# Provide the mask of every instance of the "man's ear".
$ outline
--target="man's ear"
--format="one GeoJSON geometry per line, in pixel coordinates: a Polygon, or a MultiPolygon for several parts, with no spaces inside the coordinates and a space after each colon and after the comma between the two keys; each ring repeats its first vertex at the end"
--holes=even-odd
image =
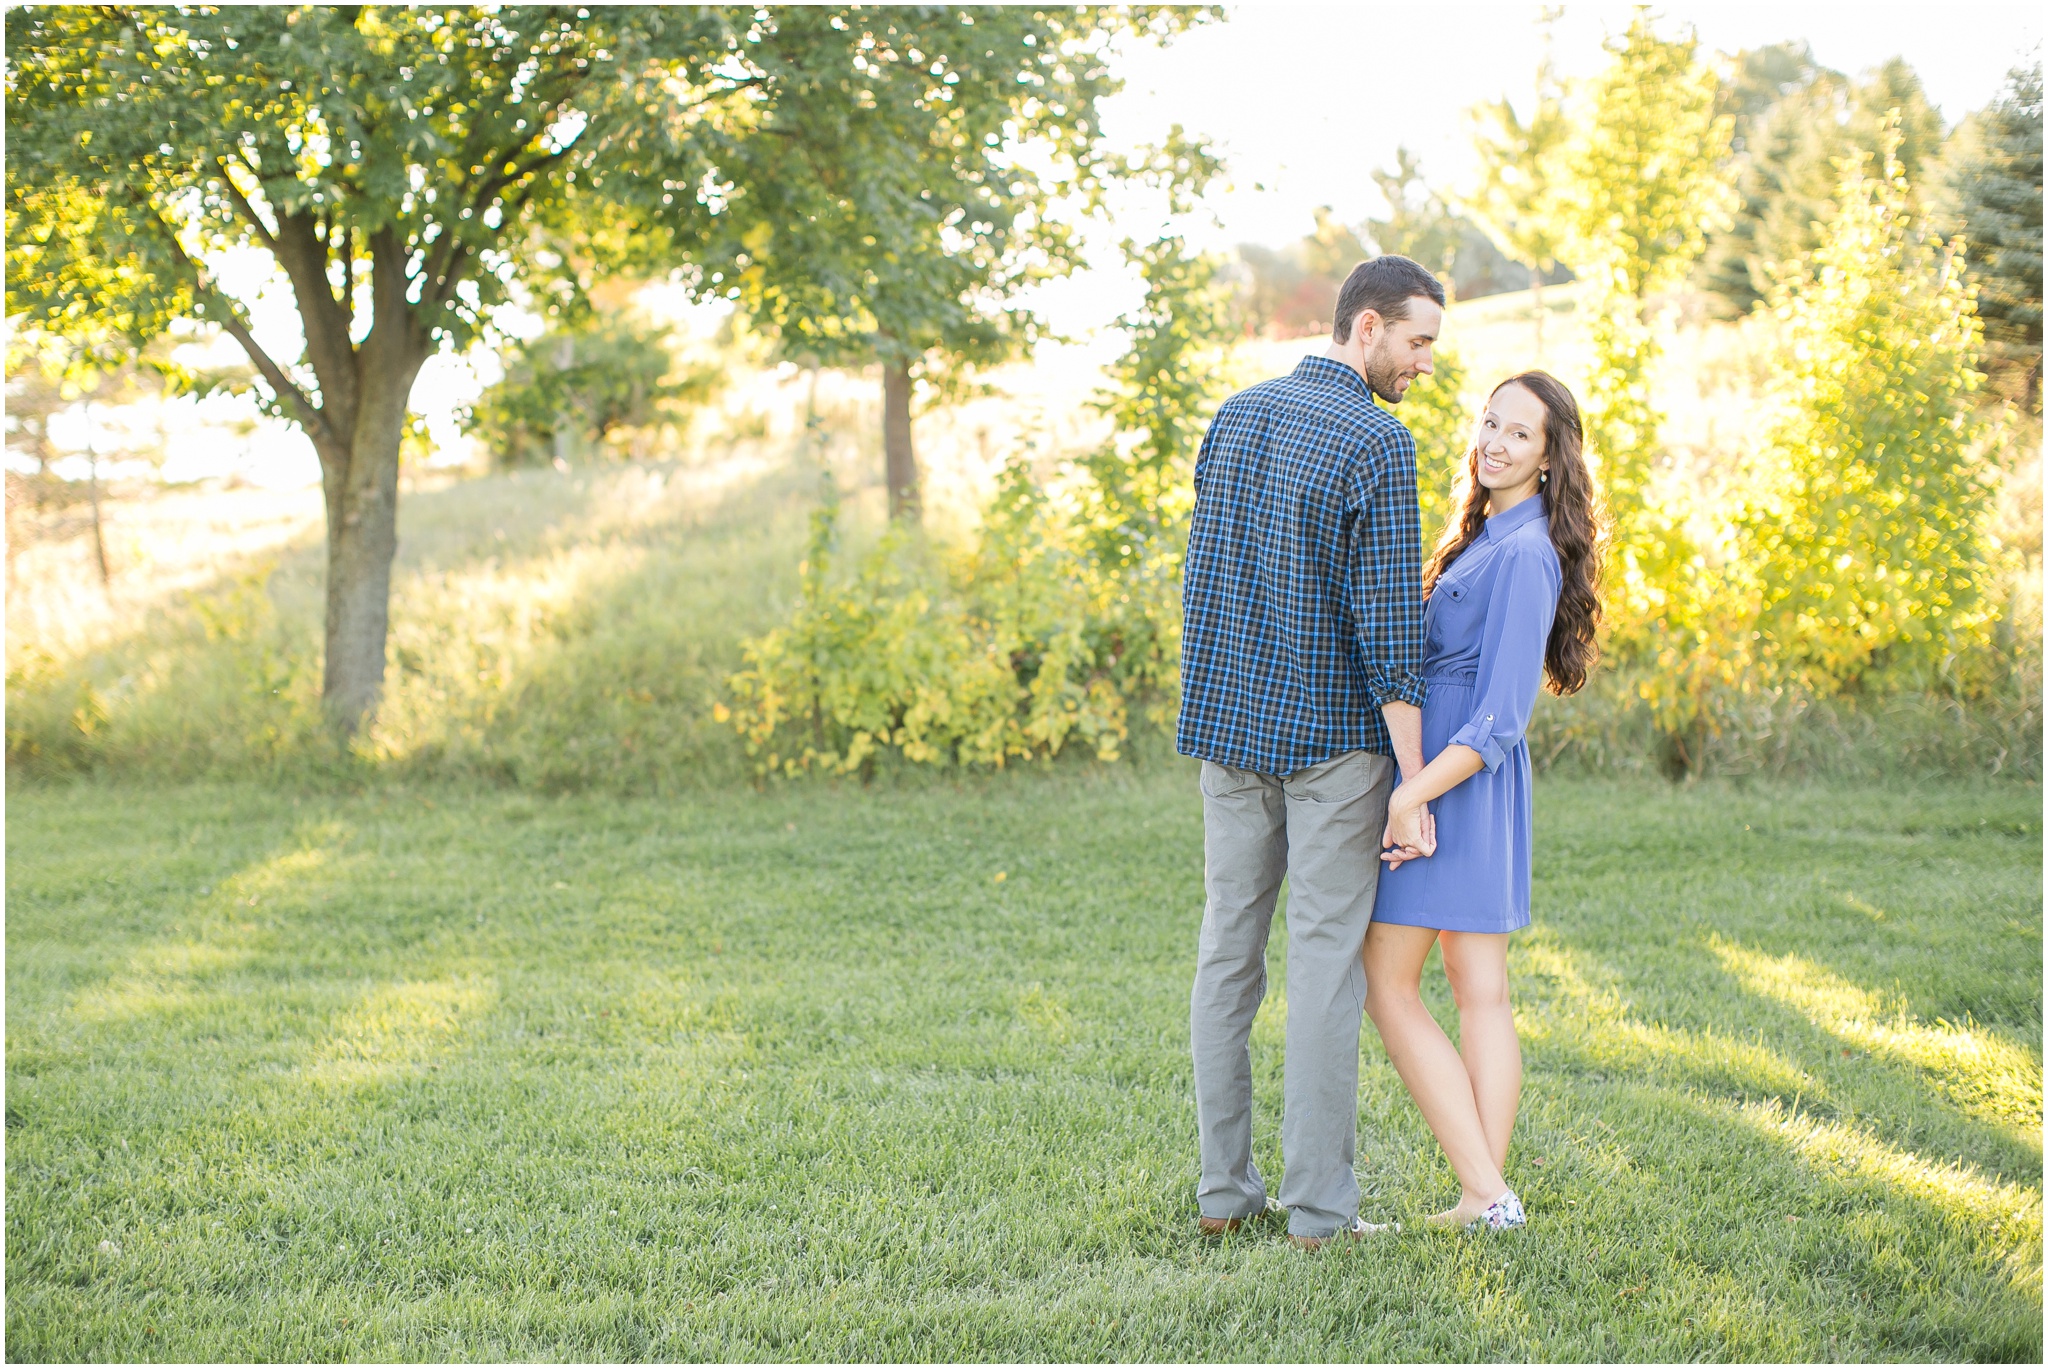
{"type": "Polygon", "coordinates": [[[1377,311],[1368,308],[1360,311],[1354,318],[1352,327],[1354,340],[1369,345],[1376,341],[1383,326],[1383,321],[1377,311]]]}

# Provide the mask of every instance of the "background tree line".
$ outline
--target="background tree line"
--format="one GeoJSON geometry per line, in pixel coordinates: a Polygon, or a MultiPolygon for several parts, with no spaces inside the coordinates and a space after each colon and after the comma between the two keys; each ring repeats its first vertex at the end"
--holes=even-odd
{"type": "MultiPolygon", "coordinates": [[[[1601,689],[1561,715],[1559,747],[1640,716],[1670,774],[1698,770],[1710,741],[1742,714],[1917,691],[1963,700],[2032,689],[2039,652],[1988,651],[2013,605],[2016,566],[1988,529],[2003,455],[2030,432],[2021,411],[2039,408],[2039,71],[2014,71],[2000,101],[1948,132],[1902,61],[1850,83],[1793,45],[1740,53],[1724,68],[1639,10],[1599,73],[1566,89],[1544,68],[1532,116],[1501,102],[1473,111],[1481,187],[1462,201],[1422,189],[1410,155],[1380,177],[1390,213],[1355,228],[1319,214],[1315,232],[1287,253],[1240,252],[1238,261],[1154,254],[1146,307],[1126,322],[1138,341],[1105,405],[1126,432],[1055,497],[1018,466],[989,512],[985,542],[1007,554],[932,564],[888,543],[842,589],[821,577],[831,528],[824,523],[795,621],[751,646],[751,668],[736,678],[737,722],[766,769],[861,767],[893,745],[911,760],[989,762],[1058,750],[1071,733],[1113,756],[1135,711],[1170,709],[1186,492],[1200,421],[1229,373],[1207,358],[1233,325],[1282,334],[1320,330],[1344,269],[1373,250],[1414,254],[1472,293],[1576,275],[1589,360],[1570,380],[1581,396],[1611,522],[1601,689]],[[1755,435],[1718,507],[1696,507],[1672,489],[1650,377],[1664,342],[1659,317],[1676,292],[1703,289],[1768,332],[1755,435]],[[1129,488],[1151,490],[1142,527],[1116,511],[1129,488]],[[1061,605],[1028,630],[1016,616],[1022,602],[1061,605]],[[2003,408],[1981,387],[1986,367],[1998,377],[2003,408]],[[1171,393],[1172,425],[1146,401],[1171,393]],[[914,648],[938,612],[947,625],[914,648]]],[[[1431,474],[1449,479],[1471,414],[1455,357],[1402,408],[1431,474]]],[[[1423,479],[1424,515],[1432,534],[1452,491],[1423,479]]]]}
{"type": "MultiPolygon", "coordinates": [[[[1186,213],[1217,162],[1183,135],[1129,157],[1108,150],[1097,123],[1114,42],[1165,38],[1204,13],[1161,10],[337,10],[25,9],[9,14],[8,308],[56,397],[141,375],[171,391],[243,386],[316,439],[328,515],[322,696],[330,729],[346,739],[372,717],[383,683],[405,392],[430,351],[496,345],[508,369],[469,418],[507,461],[579,461],[719,382],[605,290],[658,277],[733,306],[736,327],[781,358],[878,374],[892,532],[858,556],[828,498],[787,621],[754,639],[717,705],[765,769],[865,770],[889,758],[992,765],[1084,744],[1106,757],[1174,708],[1189,466],[1211,403],[1243,380],[1229,347],[1251,327],[1287,332],[1283,315],[1371,250],[1403,250],[1439,267],[1463,295],[1572,280],[1586,363],[1575,373],[1613,516],[1607,661],[1598,692],[1544,713],[1560,749],[1639,729],[1674,773],[1696,769],[1717,734],[1821,703],[1927,696],[1955,704],[2025,695],[2039,652],[2013,629],[2014,554],[1988,528],[2000,474],[2039,411],[2039,73],[2017,71],[1999,101],[1946,131],[1901,63],[1851,83],[1787,46],[1716,61],[1639,14],[1594,77],[1566,84],[1543,68],[1534,106],[1480,105],[1471,118],[1481,177],[1462,195],[1430,188],[1409,154],[1381,176],[1387,215],[1346,226],[1327,213],[1277,268],[1192,250],[1169,230],[1123,244],[1148,286],[1097,406],[1114,436],[1055,469],[1014,461],[965,547],[923,535],[908,399],[956,392],[969,368],[1023,354],[1041,330],[1015,292],[1079,260],[1071,211],[1100,212],[1112,185],[1147,183],[1186,213]],[[1651,381],[1675,298],[1711,296],[1763,341],[1752,435],[1719,505],[1695,507],[1675,491],[1651,381]],[[275,260],[303,325],[299,355],[268,351],[211,271],[230,247],[275,260]],[[218,328],[246,348],[247,369],[203,375],[177,363],[178,343],[218,328]],[[521,343],[498,326],[515,304],[545,330],[521,343]]],[[[1432,532],[1448,502],[1473,398],[1454,353],[1401,410],[1425,455],[1423,518],[1432,532]]]]}
{"type": "MultiPolygon", "coordinates": [[[[1719,173],[1735,192],[1718,221],[1703,214],[1704,244],[1683,285],[1708,297],[1722,316],[1746,315],[1769,295],[1771,268],[1811,253],[1836,209],[1842,159],[1857,155],[1879,159],[1887,118],[1897,112],[1897,157],[1916,204],[1943,236],[1962,231],[1973,245],[1970,269],[1986,331],[1988,372],[2001,392],[2038,404],[2040,340],[2039,178],[2040,136],[2038,69],[2016,69],[2002,98],[1949,126],[1929,101],[1910,63],[1900,56],[1857,79],[1824,66],[1803,40],[1744,50],[1714,65],[1713,110],[1728,127],[1719,173]]],[[[1469,299],[1573,279],[1563,257],[1571,192],[1559,175],[1571,129],[1560,83],[1545,59],[1527,115],[1505,100],[1482,103],[1471,111],[1478,183],[1465,194],[1430,185],[1413,154],[1399,148],[1395,167],[1372,173],[1389,207],[1387,215],[1347,226],[1324,208],[1311,235],[1283,248],[1244,243],[1237,250],[1241,320],[1248,333],[1275,337],[1310,336],[1325,329],[1337,286],[1352,263],[1375,252],[1399,252],[1432,264],[1458,298],[1469,299]]]]}

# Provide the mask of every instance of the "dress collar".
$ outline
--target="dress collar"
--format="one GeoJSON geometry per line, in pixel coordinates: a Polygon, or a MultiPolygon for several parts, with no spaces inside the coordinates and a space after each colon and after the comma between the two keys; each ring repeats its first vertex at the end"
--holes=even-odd
{"type": "Polygon", "coordinates": [[[1545,517],[1543,496],[1540,491],[1503,513],[1489,517],[1485,523],[1485,534],[1489,539],[1498,540],[1507,536],[1527,523],[1545,517]]]}
{"type": "Polygon", "coordinates": [[[1354,389],[1369,401],[1373,399],[1369,386],[1359,373],[1346,364],[1325,356],[1311,355],[1303,358],[1292,373],[1296,379],[1310,382],[1345,385],[1354,389]]]}

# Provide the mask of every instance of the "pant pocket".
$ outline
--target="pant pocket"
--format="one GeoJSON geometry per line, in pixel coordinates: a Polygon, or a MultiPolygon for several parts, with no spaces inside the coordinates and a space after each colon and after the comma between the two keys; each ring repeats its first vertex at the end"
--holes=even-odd
{"type": "Polygon", "coordinates": [[[1265,778],[1256,772],[1204,760],[1201,765],[1200,786],[1204,795],[1211,798],[1224,798],[1235,794],[1255,791],[1262,787],[1265,778]]]}
{"type": "Polygon", "coordinates": [[[1365,794],[1390,778],[1392,758],[1361,750],[1345,753],[1297,772],[1286,779],[1285,786],[1288,798],[1321,803],[1347,803],[1365,794]]]}

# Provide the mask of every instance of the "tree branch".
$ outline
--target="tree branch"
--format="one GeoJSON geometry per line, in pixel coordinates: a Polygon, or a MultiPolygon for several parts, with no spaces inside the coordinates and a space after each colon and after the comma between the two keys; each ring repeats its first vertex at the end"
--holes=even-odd
{"type": "Polygon", "coordinates": [[[304,213],[280,216],[274,255],[290,279],[299,308],[308,356],[330,415],[344,429],[353,430],[358,386],[355,349],[351,341],[349,314],[336,299],[327,271],[328,249],[315,234],[313,216],[304,213]]]}
{"type": "Polygon", "coordinates": [[[236,185],[228,168],[227,157],[216,158],[223,172],[223,180],[232,199],[242,214],[248,221],[264,245],[275,254],[277,247],[276,237],[265,224],[253,205],[236,185]]]}
{"type": "Polygon", "coordinates": [[[296,384],[256,341],[231,300],[212,283],[211,275],[186,252],[173,226],[157,215],[156,219],[172,252],[190,275],[204,297],[220,309],[222,327],[235,338],[282,403],[295,411],[298,419],[318,445],[337,447],[341,444],[320,407],[296,384]]]}
{"type": "MultiPolygon", "coordinates": [[[[463,265],[475,255],[473,246],[463,241],[459,228],[463,221],[457,220],[444,226],[443,237],[435,244],[434,257],[426,267],[429,289],[423,287],[422,300],[440,304],[452,296],[453,287],[463,278],[463,265]]],[[[567,146],[554,152],[541,154],[523,165],[513,158],[510,168],[485,179],[478,187],[469,205],[470,215],[479,221],[491,199],[505,189],[565,156],[569,150],[567,146]]],[[[519,201],[507,203],[498,232],[518,214],[519,201]]]]}
{"type": "Polygon", "coordinates": [[[465,245],[445,265],[443,273],[438,279],[430,300],[423,291],[423,303],[430,303],[436,306],[444,305],[453,295],[455,289],[466,273],[463,268],[475,257],[475,253],[465,245]]]}

